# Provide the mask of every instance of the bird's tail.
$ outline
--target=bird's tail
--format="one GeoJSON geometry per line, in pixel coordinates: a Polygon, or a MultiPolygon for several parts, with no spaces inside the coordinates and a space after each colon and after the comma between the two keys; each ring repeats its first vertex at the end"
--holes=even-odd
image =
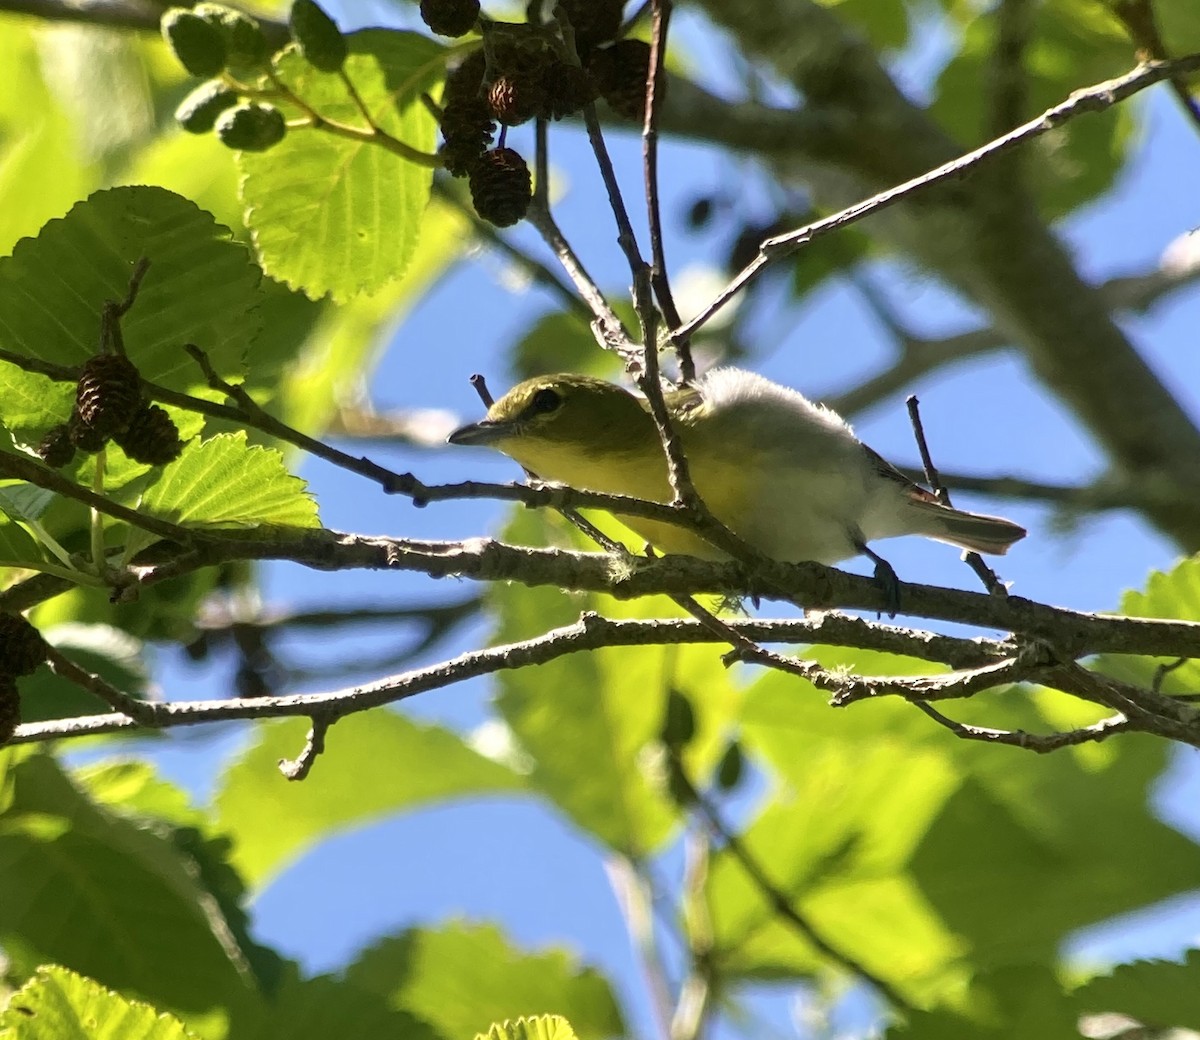
{"type": "Polygon", "coordinates": [[[913,508],[923,514],[926,525],[921,532],[928,537],[974,552],[1001,555],[1007,552],[1008,548],[1028,533],[1023,527],[1004,518],[958,510],[935,502],[912,498],[911,503],[913,508]]]}

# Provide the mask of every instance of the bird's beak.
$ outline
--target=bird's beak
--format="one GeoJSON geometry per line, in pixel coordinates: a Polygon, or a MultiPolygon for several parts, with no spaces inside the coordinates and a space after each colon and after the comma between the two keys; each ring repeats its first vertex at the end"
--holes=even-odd
{"type": "Polygon", "coordinates": [[[458,445],[491,445],[509,435],[511,431],[511,424],[507,422],[486,420],[466,425],[455,430],[447,437],[448,443],[458,445]]]}

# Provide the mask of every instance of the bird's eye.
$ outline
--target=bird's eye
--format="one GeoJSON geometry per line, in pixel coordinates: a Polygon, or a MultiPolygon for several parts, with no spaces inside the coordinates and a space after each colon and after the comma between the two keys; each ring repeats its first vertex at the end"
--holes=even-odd
{"type": "Polygon", "coordinates": [[[547,413],[556,409],[561,404],[561,397],[558,392],[550,388],[542,388],[535,393],[532,399],[532,407],[535,412],[547,413]]]}

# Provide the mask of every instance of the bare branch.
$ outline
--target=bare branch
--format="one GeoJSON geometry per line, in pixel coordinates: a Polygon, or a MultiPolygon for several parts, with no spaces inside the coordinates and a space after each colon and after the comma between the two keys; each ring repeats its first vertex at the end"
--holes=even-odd
{"type": "Polygon", "coordinates": [[[1068,99],[999,138],[925,173],[849,207],[832,216],[763,242],[758,257],[739,273],[705,309],[682,326],[671,331],[671,341],[684,339],[701,327],[770,265],[791,255],[805,245],[824,235],[850,225],[922,191],[959,177],[972,168],[1021,144],[1058,128],[1082,114],[1101,111],[1170,76],[1200,68],[1200,54],[1173,60],[1145,62],[1125,75],[1075,92],[1068,99]]]}

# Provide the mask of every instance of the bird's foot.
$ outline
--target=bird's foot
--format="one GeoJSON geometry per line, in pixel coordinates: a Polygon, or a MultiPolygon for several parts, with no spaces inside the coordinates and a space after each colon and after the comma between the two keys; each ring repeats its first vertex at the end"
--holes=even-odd
{"type": "Polygon", "coordinates": [[[875,557],[875,566],[873,579],[880,588],[884,596],[885,610],[889,618],[894,618],[900,607],[900,582],[893,567],[886,561],[881,558],[875,557]]]}
{"type": "Polygon", "coordinates": [[[893,567],[883,558],[864,543],[860,541],[855,544],[857,549],[873,561],[875,565],[873,579],[884,595],[884,610],[890,618],[894,618],[900,607],[900,582],[893,567]]]}

